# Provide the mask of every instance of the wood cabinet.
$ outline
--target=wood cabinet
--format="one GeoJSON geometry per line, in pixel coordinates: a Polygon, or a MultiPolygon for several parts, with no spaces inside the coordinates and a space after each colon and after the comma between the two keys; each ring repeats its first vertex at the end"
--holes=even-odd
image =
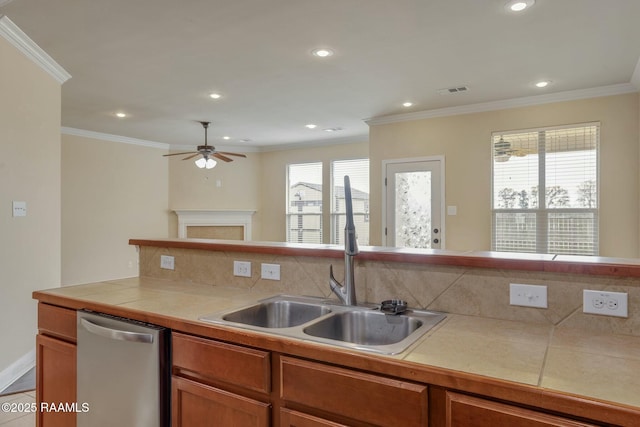
{"type": "MultiPolygon", "coordinates": [[[[427,426],[428,406],[427,386],[377,375],[295,358],[283,356],[280,360],[281,386],[280,395],[285,407],[317,417],[315,425],[341,425],[328,423],[328,421],[342,422],[348,425],[377,426],[401,425],[406,426],[427,426]]],[[[301,416],[294,414],[298,424],[313,426],[313,422],[308,419],[303,423],[301,416]]]]}
{"type": "MultiPolygon", "coordinates": [[[[47,404],[76,403],[76,311],[40,303],[38,307],[38,325],[39,333],[36,338],[36,400],[39,409],[42,404],[47,404]]],[[[37,411],[36,426],[41,427],[74,427],[76,423],[76,412],[37,411]]]]}
{"type": "MultiPolygon", "coordinates": [[[[519,427],[592,427],[596,425],[636,426],[638,418],[638,410],[592,400],[455,372],[434,371],[431,377],[407,376],[401,361],[369,358],[366,362],[358,362],[356,355],[327,353],[332,350],[321,348],[301,352],[295,346],[271,345],[271,340],[254,340],[254,347],[233,343],[236,334],[224,334],[229,343],[175,331],[172,332],[171,391],[172,425],[178,427],[240,426],[254,427],[369,427],[373,426],[468,427],[502,426],[519,427]]],[[[76,311],[41,302],[38,307],[37,364],[37,403],[76,403],[76,311]]],[[[76,427],[76,414],[72,412],[38,412],[36,425],[40,427],[76,427]]]]}
{"type": "Polygon", "coordinates": [[[280,427],[348,427],[348,425],[334,422],[307,414],[283,408],[280,411],[280,427]]]}
{"type": "Polygon", "coordinates": [[[595,427],[595,425],[574,420],[563,417],[499,402],[446,390],[444,394],[444,407],[431,407],[432,412],[440,411],[439,417],[431,417],[439,420],[432,423],[433,427],[452,427],[463,426],[486,427],[504,426],[517,427],[595,427]]]}
{"type": "Polygon", "coordinates": [[[271,415],[270,393],[271,389],[271,360],[269,352],[257,350],[178,333],[174,333],[172,339],[173,356],[172,361],[172,427],[206,427],[221,426],[266,427],[270,425],[271,415]]]}

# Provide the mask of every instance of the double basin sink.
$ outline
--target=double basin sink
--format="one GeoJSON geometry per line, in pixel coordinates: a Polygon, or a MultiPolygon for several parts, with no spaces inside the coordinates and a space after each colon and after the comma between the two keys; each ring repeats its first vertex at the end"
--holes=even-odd
{"type": "Polygon", "coordinates": [[[203,321],[265,332],[288,337],[385,354],[396,354],[401,352],[447,316],[441,313],[419,310],[408,310],[401,314],[387,314],[380,311],[379,307],[345,306],[325,299],[310,297],[300,297],[281,295],[260,301],[244,308],[229,310],[202,317],[203,321]]]}

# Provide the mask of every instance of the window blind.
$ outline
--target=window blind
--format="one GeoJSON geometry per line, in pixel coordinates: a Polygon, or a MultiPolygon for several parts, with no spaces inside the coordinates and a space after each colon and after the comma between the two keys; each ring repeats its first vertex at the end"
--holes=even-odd
{"type": "Polygon", "coordinates": [[[349,160],[336,160],[331,162],[331,178],[332,182],[331,191],[331,244],[344,244],[344,230],[346,219],[344,183],[344,176],[348,175],[351,183],[354,220],[359,245],[369,245],[369,159],[353,159],[349,160]]]}
{"type": "Polygon", "coordinates": [[[599,124],[588,124],[503,133],[493,133],[492,138],[493,161],[492,192],[493,224],[492,229],[492,250],[505,251],[586,255],[598,255],[598,164],[599,124]]]}
{"type": "Polygon", "coordinates": [[[286,210],[287,226],[287,241],[294,243],[322,243],[322,162],[291,164],[287,166],[287,206],[286,210]]]}

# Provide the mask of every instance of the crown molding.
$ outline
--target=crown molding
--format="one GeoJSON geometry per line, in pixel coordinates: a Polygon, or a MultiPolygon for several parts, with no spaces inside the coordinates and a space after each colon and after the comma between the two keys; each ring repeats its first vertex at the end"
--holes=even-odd
{"type": "Polygon", "coordinates": [[[65,70],[31,39],[15,24],[5,15],[0,15],[0,35],[27,57],[53,77],[58,83],[63,84],[72,76],[65,70]]]}
{"type": "Polygon", "coordinates": [[[348,137],[344,137],[311,141],[306,141],[303,143],[290,143],[274,145],[268,145],[262,146],[260,150],[261,152],[280,151],[295,149],[303,149],[315,147],[320,147],[336,145],[341,145],[361,143],[370,141],[367,133],[360,135],[353,135],[348,137]]]}
{"type": "Polygon", "coordinates": [[[61,132],[62,134],[82,137],[106,141],[122,143],[152,148],[164,149],[168,150],[171,146],[169,144],[145,140],[115,135],[68,127],[62,127],[61,132]]]}
{"type": "MultiPolygon", "coordinates": [[[[631,83],[622,83],[613,85],[548,94],[473,104],[394,115],[376,117],[364,120],[369,125],[378,125],[417,120],[476,113],[515,108],[539,105],[560,102],[617,95],[638,92],[638,87],[631,83]]],[[[637,66],[633,76],[640,80],[640,72],[637,66]]],[[[640,86],[640,81],[636,85],[640,86]]]]}

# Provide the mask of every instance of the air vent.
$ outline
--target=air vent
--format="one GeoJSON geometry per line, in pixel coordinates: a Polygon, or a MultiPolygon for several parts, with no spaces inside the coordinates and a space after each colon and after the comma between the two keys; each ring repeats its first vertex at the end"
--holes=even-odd
{"type": "Polygon", "coordinates": [[[469,91],[469,88],[466,86],[455,86],[457,87],[446,88],[437,90],[437,93],[441,95],[447,95],[452,94],[463,93],[469,91]]]}

